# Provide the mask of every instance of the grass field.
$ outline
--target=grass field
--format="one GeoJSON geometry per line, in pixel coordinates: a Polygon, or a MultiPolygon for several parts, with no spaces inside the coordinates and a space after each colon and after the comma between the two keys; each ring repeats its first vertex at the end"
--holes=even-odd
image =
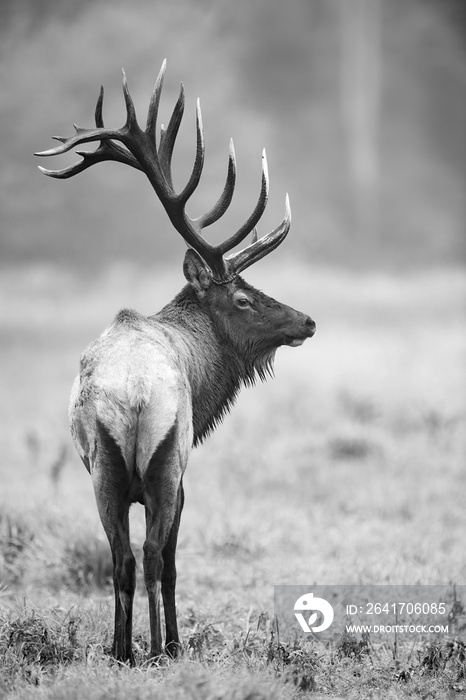
{"type": "Polygon", "coordinates": [[[274,380],[243,392],[233,411],[216,433],[192,454],[185,482],[186,499],[178,551],[178,609],[184,653],[180,661],[148,665],[148,616],[141,574],[142,508],[132,508],[132,533],[139,570],[135,617],[135,668],[118,667],[108,655],[112,635],[113,595],[109,549],[97,516],[89,477],[72,449],[67,426],[67,400],[82,348],[102,330],[121,306],[133,306],[148,314],[160,308],[182,285],[182,274],[170,276],[161,271],[116,267],[96,279],[87,279],[52,268],[5,270],[0,277],[1,392],[0,535],[0,697],[61,699],[176,698],[255,700],[263,698],[439,698],[466,697],[464,644],[448,661],[440,645],[408,662],[392,654],[357,653],[352,645],[323,648],[318,641],[304,641],[295,648],[280,645],[272,633],[274,584],[466,583],[465,528],[465,321],[466,278],[460,269],[399,275],[358,273],[305,268],[291,262],[284,271],[267,264],[246,276],[253,284],[314,317],[318,328],[316,336],[299,349],[282,348],[277,354],[274,380]]]}

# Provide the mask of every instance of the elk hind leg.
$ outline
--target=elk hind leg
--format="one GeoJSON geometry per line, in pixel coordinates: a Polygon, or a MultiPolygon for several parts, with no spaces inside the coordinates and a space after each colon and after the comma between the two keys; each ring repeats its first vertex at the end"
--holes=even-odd
{"type": "MultiPolygon", "coordinates": [[[[146,540],[143,546],[144,556],[143,562],[145,583],[148,596],[151,639],[151,659],[160,656],[162,652],[162,643],[160,609],[160,602],[163,584],[164,556],[167,544],[171,540],[172,546],[176,546],[176,535],[179,528],[175,524],[180,502],[180,487],[182,472],[177,441],[176,423],[153,454],[145,471],[143,479],[143,489],[146,518],[146,540]]],[[[176,625],[176,614],[173,607],[175,618],[175,628],[173,624],[173,618],[170,618],[170,634],[173,636],[176,625]]]]}
{"type": "Polygon", "coordinates": [[[176,565],[175,561],[177,541],[181,515],[184,502],[184,495],[182,482],[180,482],[177,499],[175,518],[173,523],[166,543],[162,553],[163,560],[162,583],[162,595],[164,607],[166,632],[165,645],[165,649],[168,654],[174,658],[177,656],[180,649],[180,642],[178,633],[175,598],[176,576],[176,565]]]}
{"type": "Polygon", "coordinates": [[[93,482],[98,511],[112,551],[115,604],[114,636],[112,653],[115,658],[124,662],[134,663],[132,648],[132,618],[136,576],[136,563],[131,549],[129,531],[130,477],[120,449],[103,424],[98,423],[98,435],[96,456],[92,471],[93,482]]]}

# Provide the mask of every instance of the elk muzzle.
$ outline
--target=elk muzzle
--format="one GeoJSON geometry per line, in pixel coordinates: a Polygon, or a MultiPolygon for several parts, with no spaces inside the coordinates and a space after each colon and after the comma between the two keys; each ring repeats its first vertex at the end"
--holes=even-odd
{"type": "Polygon", "coordinates": [[[283,330],[283,339],[281,344],[292,347],[296,347],[302,345],[306,339],[312,337],[315,333],[316,329],[316,325],[312,318],[289,307],[287,309],[287,321],[286,326],[283,330]]]}

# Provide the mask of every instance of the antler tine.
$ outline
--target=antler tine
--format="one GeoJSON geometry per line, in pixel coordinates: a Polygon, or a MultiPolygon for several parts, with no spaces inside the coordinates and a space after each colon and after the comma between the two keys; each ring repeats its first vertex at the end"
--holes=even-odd
{"type": "MultiPolygon", "coordinates": [[[[80,161],[66,168],[58,170],[54,170],[48,169],[42,166],[38,166],[38,169],[44,174],[50,177],[58,179],[67,179],[80,172],[90,167],[91,163],[85,163],[84,161],[80,161]]],[[[42,155],[42,153],[36,153],[33,155],[42,155]]]]}
{"type": "Polygon", "coordinates": [[[200,105],[200,101],[198,98],[196,108],[196,124],[197,140],[195,161],[191,175],[187,184],[183,190],[178,196],[179,203],[185,204],[198,186],[201,176],[203,168],[205,151],[205,147],[203,130],[202,115],[200,105]]]}
{"type": "Polygon", "coordinates": [[[164,59],[151,96],[146,123],[146,132],[148,135],[153,137],[154,143],[156,136],[156,125],[158,113],[160,98],[162,90],[166,67],[166,59],[164,59]]]}
{"type": "Polygon", "coordinates": [[[129,129],[133,129],[140,130],[137,121],[136,113],[134,103],[130,94],[129,91],[126,75],[124,69],[122,69],[122,84],[125,102],[127,113],[127,120],[125,126],[129,129]]]}
{"type": "MultiPolygon", "coordinates": [[[[179,129],[184,112],[184,89],[183,84],[181,84],[179,97],[175,106],[167,128],[161,131],[160,144],[158,150],[158,155],[161,167],[168,184],[173,189],[171,166],[174,145],[179,129]]],[[[155,134],[155,126],[154,131],[155,134]]]]}
{"type": "Polygon", "coordinates": [[[262,154],[262,172],[261,189],[257,203],[254,210],[248,219],[235,234],[218,246],[218,251],[223,255],[238,244],[253,230],[263,214],[267,204],[269,187],[268,169],[265,148],[262,154]]]}
{"type": "Polygon", "coordinates": [[[291,221],[291,212],[288,194],[286,194],[285,203],[285,214],[284,218],[277,228],[252,243],[242,250],[225,258],[225,262],[228,269],[233,273],[239,273],[259,260],[280,245],[289,232],[291,221]]]}
{"type": "Polygon", "coordinates": [[[234,192],[236,179],[236,159],[233,141],[231,138],[230,143],[228,167],[226,182],[222,193],[217,201],[210,211],[199,217],[195,220],[201,229],[210,225],[217,221],[226,211],[231,203],[234,192]]]}
{"type": "Polygon", "coordinates": [[[103,110],[104,88],[102,84],[100,90],[95,110],[95,123],[97,128],[104,128],[103,114],[103,110]]]}

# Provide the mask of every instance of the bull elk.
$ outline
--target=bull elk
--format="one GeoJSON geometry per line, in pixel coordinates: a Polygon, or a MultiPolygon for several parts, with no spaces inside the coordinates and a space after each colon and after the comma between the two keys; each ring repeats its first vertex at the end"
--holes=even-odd
{"type": "Polygon", "coordinates": [[[204,158],[204,140],[200,106],[197,102],[197,147],[192,174],[181,193],[174,191],[171,165],[173,150],[184,109],[183,85],[166,130],[156,139],[156,124],[165,68],[164,62],[152,93],[145,131],[139,125],[123,71],[123,89],[127,115],[125,126],[119,129],[105,128],[102,116],[103,87],[95,111],[96,128],[86,129],[75,126],[75,135],[69,138],[55,137],[62,145],[36,154],[44,157],[65,153],[79,144],[100,141],[95,151],[77,151],[82,160],[57,172],[40,168],[47,175],[65,180],[99,162],[109,160],[121,162],[144,172],[173,224],[188,245],[182,268],[188,284],[160,312],[148,317],[128,308],[120,311],[111,325],[84,350],[70,400],[70,425],[75,446],[92,479],[99,514],[112,551],[115,606],[113,654],[118,660],[132,662],[132,611],[135,586],[135,561],[130,544],[128,517],[130,504],[138,502],[145,507],[146,537],[143,549],[144,582],[148,593],[152,658],[162,654],[160,598],[162,594],[165,617],[165,651],[174,658],[180,649],[175,602],[175,552],[184,497],[182,482],[190,448],[202,442],[230,409],[242,385],[249,385],[271,373],[275,352],[280,345],[299,346],[316,331],[312,318],[276,301],[246,283],[239,274],[281,244],[290,228],[290,210],[287,196],[285,217],[276,229],[258,239],[255,227],[264,211],[268,195],[268,178],[265,151],[262,162],[262,186],[254,211],[236,233],[215,247],[204,239],[201,230],[217,221],[227,210],[235,189],[236,169],[234,150],[231,142],[227,177],[223,192],[210,211],[194,219],[188,216],[184,207],[200,181],[204,158]],[[238,252],[227,254],[252,232],[252,242],[238,252]]]}

